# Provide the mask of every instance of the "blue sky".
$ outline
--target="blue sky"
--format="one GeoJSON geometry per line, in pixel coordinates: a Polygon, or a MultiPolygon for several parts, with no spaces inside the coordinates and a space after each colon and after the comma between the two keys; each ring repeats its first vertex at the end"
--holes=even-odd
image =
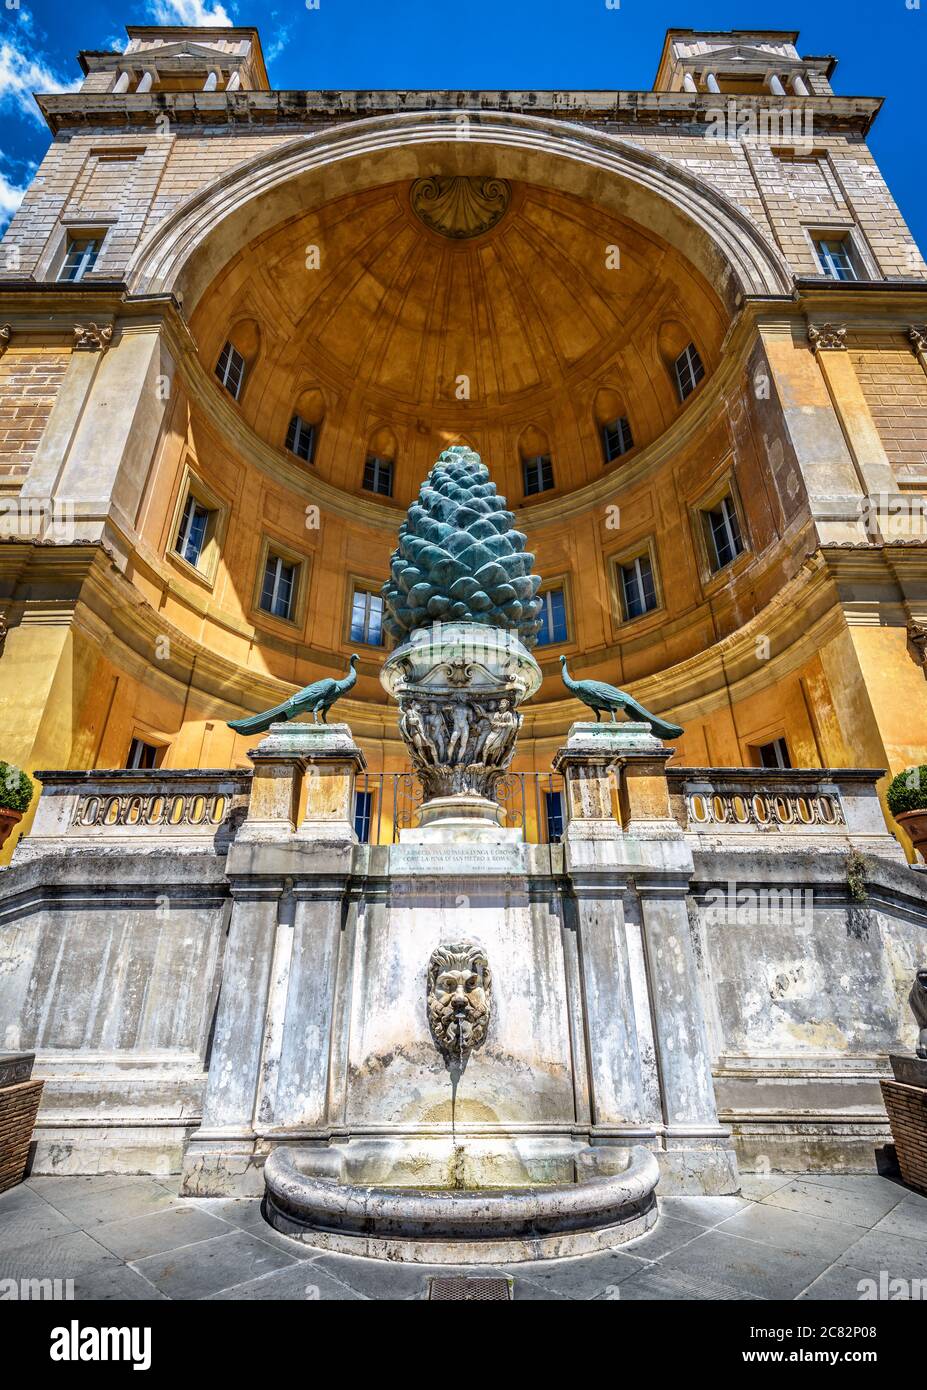
{"type": "Polygon", "coordinates": [[[837,6],[818,3],[710,3],[677,0],[670,6],[650,0],[620,0],[620,8],[609,8],[609,0],[318,0],[318,9],[307,10],[305,0],[265,0],[262,5],[223,0],[81,0],[81,4],[37,0],[0,0],[0,227],[8,219],[50,139],[29,94],[35,89],[59,90],[78,81],[77,50],[123,46],[125,23],[218,22],[258,24],[273,86],[283,88],[650,88],[666,27],[799,29],[801,54],[834,54],[840,59],[833,85],[842,95],[882,95],[888,99],[871,135],[871,148],[922,248],[927,250],[927,135],[919,98],[923,90],[927,26],[927,0],[846,0],[837,6]]]}

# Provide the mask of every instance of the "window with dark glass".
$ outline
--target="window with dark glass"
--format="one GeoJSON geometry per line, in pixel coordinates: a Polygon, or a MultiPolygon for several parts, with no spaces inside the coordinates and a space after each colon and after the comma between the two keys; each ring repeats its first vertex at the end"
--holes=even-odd
{"type": "Polygon", "coordinates": [[[382,619],[383,615],[383,600],[380,594],[370,590],[356,589],[353,596],[350,635],[352,641],[377,646],[382,645],[383,641],[382,619]]]}
{"type": "Polygon", "coordinates": [[[603,447],[606,462],[610,462],[628,452],[633,446],[633,438],[629,422],[626,417],[620,417],[604,424],[601,428],[603,447]]]}
{"type": "Polygon", "coordinates": [[[292,417],[287,433],[286,444],[287,450],[308,462],[312,462],[314,454],[316,427],[305,422],[298,414],[292,417]]]}
{"type": "Polygon", "coordinates": [[[131,741],[126,763],[126,769],[153,769],[156,765],[158,751],[156,747],[145,742],[138,737],[134,737],[131,741]]]}
{"type": "Polygon", "coordinates": [[[815,248],[821,272],[833,279],[843,281],[852,281],[860,278],[857,262],[851,245],[847,237],[814,238],[815,248]]]}
{"type": "Polygon", "coordinates": [[[657,598],[651,562],[648,554],[643,554],[626,564],[620,565],[621,593],[623,613],[626,621],[641,616],[657,607],[657,598]]]}
{"type": "Polygon", "coordinates": [[[225,343],[216,366],[215,374],[223,386],[235,400],[239,398],[244,376],[245,366],[244,358],[230,342],[225,343]]]}
{"type": "Polygon", "coordinates": [[[371,455],[367,457],[364,468],[363,483],[364,489],[377,494],[388,496],[392,496],[393,476],[393,466],[391,461],[371,455]]]}
{"type": "Polygon", "coordinates": [[[261,609],[274,616],[285,619],[291,619],[293,613],[298,565],[284,560],[282,557],[269,553],[266,560],[260,603],[261,609]]]}
{"type": "Polygon", "coordinates": [[[786,741],[782,736],[756,748],[760,766],[767,768],[791,769],[792,765],[786,741]]]}
{"type": "Polygon", "coordinates": [[[564,816],[563,795],[560,790],[545,791],[545,807],[547,838],[547,842],[552,844],[559,843],[562,839],[564,828],[564,816]]]}
{"type": "Polygon", "coordinates": [[[684,401],[692,392],[704,375],[704,368],[694,343],[690,343],[675,360],[674,367],[676,382],[680,401],[684,401]]]}
{"type": "Polygon", "coordinates": [[[533,457],[522,459],[524,492],[526,496],[535,494],[554,488],[554,482],[552,462],[550,455],[538,455],[533,457]]]}
{"type": "Polygon", "coordinates": [[[102,242],[102,236],[69,236],[65,258],[58,278],[62,281],[76,282],[81,280],[95,265],[102,242]]]}
{"type": "Polygon", "coordinates": [[[550,589],[539,595],[541,602],[541,627],[537,637],[537,646],[547,645],[556,642],[563,642],[567,640],[567,630],[565,598],[563,589],[550,589]]]}
{"type": "Polygon", "coordinates": [[[360,843],[369,843],[370,837],[372,806],[372,792],[359,790],[355,792],[354,805],[354,829],[360,843]]]}
{"type": "Polygon", "coordinates": [[[183,510],[175,546],[175,552],[191,565],[197,567],[201,557],[206,539],[210,512],[196,498],[193,493],[189,493],[183,510]]]}
{"type": "Polygon", "coordinates": [[[709,553],[712,570],[720,570],[732,562],[744,549],[738,517],[732,499],[724,496],[717,505],[704,513],[709,544],[709,553]]]}

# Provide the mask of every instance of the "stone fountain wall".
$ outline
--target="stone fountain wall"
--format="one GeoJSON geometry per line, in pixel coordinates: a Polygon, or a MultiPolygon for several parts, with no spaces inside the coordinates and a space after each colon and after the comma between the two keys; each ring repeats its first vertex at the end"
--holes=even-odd
{"type": "Polygon", "coordinates": [[[563,845],[357,845],[351,823],[353,777],[363,762],[345,726],[291,726],[273,731],[255,755],[255,774],[113,773],[46,775],[36,826],[0,879],[0,1013],[4,1047],[36,1050],[36,1074],[47,1081],[37,1132],[36,1172],[180,1171],[188,1193],[261,1193],[263,1157],[279,1143],[311,1147],[320,1171],[349,1180],[407,1184],[566,1181],[584,1164],[604,1173],[634,1143],[654,1149],[662,1169],[660,1192],[735,1190],[734,1147],[745,1167],[873,1169],[875,1147],[889,1137],[877,1085],[892,1051],[909,1051],[915,1039],[906,1001],[914,966],[927,958],[927,889],[883,827],[872,773],[663,770],[666,752],[633,726],[576,726],[557,761],[567,787],[570,819],[563,845]],[[456,1081],[429,1028],[426,972],[439,941],[477,940],[492,970],[491,1024],[456,1081]],[[791,892],[791,914],[750,922],[736,892],[791,892]],[[847,874],[850,853],[865,857],[866,899],[853,898],[847,874]],[[610,779],[618,766],[622,824],[612,814],[610,779]]]}

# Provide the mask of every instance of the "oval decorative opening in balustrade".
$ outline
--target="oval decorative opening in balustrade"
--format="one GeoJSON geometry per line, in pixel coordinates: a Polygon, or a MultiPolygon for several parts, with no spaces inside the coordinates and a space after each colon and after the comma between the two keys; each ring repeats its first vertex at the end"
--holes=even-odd
{"type": "Polygon", "coordinates": [[[784,796],[777,796],[774,803],[776,818],[782,824],[792,824],[795,818],[793,805],[784,796]]]}
{"type": "Polygon", "coordinates": [[[168,820],[170,824],[175,825],[179,824],[183,819],[185,807],[185,797],[182,795],[175,795],[171,800],[168,820]]]}
{"type": "Polygon", "coordinates": [[[712,799],[712,807],[713,819],[719,823],[725,823],[728,819],[728,807],[723,798],[719,795],[715,795],[712,799]]]}
{"type": "Polygon", "coordinates": [[[693,820],[701,824],[705,824],[709,822],[710,818],[709,808],[705,797],[700,794],[694,794],[690,799],[690,811],[693,820]]]}
{"type": "Polygon", "coordinates": [[[118,797],[111,797],[106,800],[103,818],[103,823],[108,826],[117,824],[119,820],[120,806],[118,797]]]}
{"type": "Polygon", "coordinates": [[[217,795],[213,800],[212,807],[209,818],[212,824],[217,825],[221,823],[225,816],[226,811],[227,799],[224,795],[217,795]]]}
{"type": "Polygon", "coordinates": [[[732,798],[731,805],[734,819],[737,823],[744,824],[749,823],[749,809],[745,798],[739,794],[735,794],[732,798]]]}
{"type": "Polygon", "coordinates": [[[206,799],[201,793],[193,797],[187,816],[187,822],[192,825],[199,825],[205,820],[206,814],[206,799]]]}
{"type": "Polygon", "coordinates": [[[826,796],[815,797],[815,802],[820,820],[827,824],[836,824],[838,819],[835,807],[830,797],[826,796]]]}
{"type": "Polygon", "coordinates": [[[123,823],[127,825],[134,825],[138,824],[142,817],[142,799],[138,796],[134,796],[128,801],[123,823]]]}
{"type": "Polygon", "coordinates": [[[150,826],[158,824],[163,820],[166,802],[163,795],[155,795],[149,801],[145,817],[146,824],[150,826]]]}
{"type": "Polygon", "coordinates": [[[91,826],[95,824],[98,818],[100,809],[100,800],[96,797],[89,797],[85,803],[80,816],[79,823],[84,826],[91,826]]]}
{"type": "Polygon", "coordinates": [[[759,794],[755,794],[752,799],[752,806],[754,814],[758,822],[764,825],[769,823],[770,817],[769,807],[766,798],[759,794]]]}
{"type": "Polygon", "coordinates": [[[800,796],[797,799],[797,807],[798,815],[801,821],[806,824],[812,824],[815,818],[813,809],[807,798],[800,796]]]}

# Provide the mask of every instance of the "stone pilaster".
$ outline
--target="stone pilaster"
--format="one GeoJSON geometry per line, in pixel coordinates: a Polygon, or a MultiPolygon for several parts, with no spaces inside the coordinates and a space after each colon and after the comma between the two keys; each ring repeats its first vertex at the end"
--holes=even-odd
{"type": "Polygon", "coordinates": [[[299,840],[349,841],[356,844],[357,836],[354,827],[354,792],[356,775],[366,769],[366,758],[354,741],[348,724],[320,725],[306,724],[297,726],[306,769],[305,788],[305,810],[296,835],[299,840]]]}
{"type": "Polygon", "coordinates": [[[619,744],[618,731],[632,726],[610,724],[604,725],[588,722],[577,722],[570,727],[566,744],[557,751],[552,764],[554,771],[561,773],[564,779],[567,822],[565,835],[568,840],[614,840],[620,837],[621,830],[615,815],[613,793],[619,744]]]}
{"type": "Polygon", "coordinates": [[[271,725],[267,735],[257,747],[248,751],[248,756],[255,766],[247,817],[238,836],[239,842],[284,840],[293,834],[298,818],[302,780],[307,764],[304,730],[308,726],[280,723],[271,725]]]}

